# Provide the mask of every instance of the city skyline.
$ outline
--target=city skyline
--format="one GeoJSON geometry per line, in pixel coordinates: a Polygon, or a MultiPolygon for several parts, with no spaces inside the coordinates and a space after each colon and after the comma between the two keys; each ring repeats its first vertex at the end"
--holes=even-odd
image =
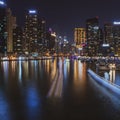
{"type": "Polygon", "coordinates": [[[13,14],[17,17],[17,21],[18,25],[23,25],[24,23],[25,15],[25,11],[32,8],[34,9],[38,9],[40,12],[40,16],[45,18],[46,20],[47,27],[50,27],[59,34],[63,36],[64,35],[68,37],[68,39],[73,40],[74,28],[77,27],[85,27],[85,23],[86,19],[96,17],[94,16],[99,16],[99,22],[101,27],[103,27],[103,24],[106,22],[112,22],[117,20],[118,22],[120,19],[119,12],[118,12],[120,8],[119,7],[120,1],[116,0],[118,1],[109,0],[111,1],[105,0],[107,1],[99,1],[93,0],[89,1],[85,0],[84,1],[80,0],[72,1],[65,0],[67,1],[56,1],[54,0],[50,1],[46,0],[42,1],[36,0],[35,2],[34,0],[28,1],[30,0],[22,1],[15,1],[7,0],[8,7],[9,6],[12,10],[13,14]]]}

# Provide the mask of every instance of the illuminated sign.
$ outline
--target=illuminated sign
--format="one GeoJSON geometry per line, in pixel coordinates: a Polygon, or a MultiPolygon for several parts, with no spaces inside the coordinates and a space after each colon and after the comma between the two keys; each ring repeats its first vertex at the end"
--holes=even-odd
{"type": "Polygon", "coordinates": [[[30,15],[31,14],[33,14],[37,13],[36,10],[29,10],[30,15]]]}
{"type": "Polygon", "coordinates": [[[105,47],[109,47],[109,44],[104,44],[101,46],[105,47]]]}
{"type": "Polygon", "coordinates": [[[113,22],[114,25],[120,25],[120,22],[113,22]]]}

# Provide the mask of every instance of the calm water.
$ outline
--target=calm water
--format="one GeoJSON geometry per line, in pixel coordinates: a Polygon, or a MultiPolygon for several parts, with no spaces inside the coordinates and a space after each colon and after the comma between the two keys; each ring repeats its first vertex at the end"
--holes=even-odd
{"type": "MultiPolygon", "coordinates": [[[[120,120],[120,97],[105,88],[97,83],[91,78],[87,74],[87,68],[89,66],[85,63],[81,63],[80,61],[76,60],[67,61],[66,59],[60,59],[56,60],[51,60],[29,61],[14,61],[8,62],[8,61],[0,63],[0,120],[120,120]]],[[[119,70],[116,74],[116,82],[119,83],[120,75],[119,70]]],[[[93,64],[89,65],[93,67],[93,64]]]]}

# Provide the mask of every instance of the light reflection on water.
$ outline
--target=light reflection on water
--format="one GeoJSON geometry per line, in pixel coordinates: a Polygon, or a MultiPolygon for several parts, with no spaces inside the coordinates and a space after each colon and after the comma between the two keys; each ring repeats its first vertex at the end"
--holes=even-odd
{"type": "Polygon", "coordinates": [[[118,113],[120,112],[120,99],[119,101],[120,97],[120,96],[116,94],[115,94],[108,89],[103,86],[95,81],[94,79],[89,76],[90,84],[94,90],[96,94],[97,97],[101,100],[103,105],[104,105],[104,110],[109,112],[112,114],[106,114],[106,116],[113,117],[114,115],[114,120],[118,120],[120,117],[118,114],[115,115],[115,113],[118,113]]]}
{"type": "Polygon", "coordinates": [[[0,89],[0,120],[10,120],[10,116],[9,111],[10,110],[9,107],[6,96],[5,97],[2,89],[0,89]]]}
{"type": "Polygon", "coordinates": [[[106,72],[109,76],[109,81],[120,86],[120,71],[119,70],[115,70],[113,69],[112,71],[112,69],[108,71],[100,71],[101,70],[97,71],[96,72],[96,73],[103,77],[105,77],[104,74],[106,72]]]}
{"type": "Polygon", "coordinates": [[[55,96],[53,97],[61,98],[62,97],[63,87],[63,67],[64,61],[63,63],[62,59],[59,59],[59,65],[56,71],[55,76],[49,91],[48,92],[47,98],[48,96],[49,98],[55,96]]]}
{"type": "Polygon", "coordinates": [[[73,75],[74,83],[74,88],[78,93],[78,95],[81,89],[82,93],[84,93],[84,90],[86,82],[86,65],[84,62],[82,65],[80,61],[74,61],[74,71],[73,75]]]}
{"type": "MultiPolygon", "coordinates": [[[[21,61],[1,62],[0,67],[0,73],[1,77],[0,82],[0,118],[1,116],[5,116],[5,120],[13,120],[14,117],[17,120],[17,118],[22,119],[29,120],[38,119],[42,120],[44,118],[56,120],[56,119],[60,119],[65,120],[69,118],[73,118],[74,120],[77,115],[77,118],[81,119],[88,120],[86,114],[89,113],[88,116],[90,118],[94,118],[94,115],[90,112],[95,113],[97,108],[92,110],[87,106],[91,106],[93,105],[95,101],[91,96],[93,93],[90,92],[91,90],[88,83],[87,72],[87,67],[86,63],[81,63],[80,61],[76,60],[71,60],[69,61],[64,58],[58,58],[60,59],[50,60],[28,61],[21,61]],[[51,102],[51,100],[61,100],[61,102],[60,103],[56,102],[51,102]]],[[[113,100],[114,95],[112,97],[103,90],[101,93],[101,95],[103,91],[106,97],[112,101],[112,103],[118,102],[119,103],[117,100],[113,100]]],[[[114,71],[113,74],[116,74],[115,82],[118,81],[120,73],[117,70],[116,73],[114,71]]],[[[98,86],[94,84],[96,86],[95,88],[92,83],[92,88],[96,90],[98,86]]],[[[103,114],[101,114],[97,117],[97,114],[96,117],[97,118],[103,114]]],[[[105,103],[107,102],[106,100],[105,103]]]]}

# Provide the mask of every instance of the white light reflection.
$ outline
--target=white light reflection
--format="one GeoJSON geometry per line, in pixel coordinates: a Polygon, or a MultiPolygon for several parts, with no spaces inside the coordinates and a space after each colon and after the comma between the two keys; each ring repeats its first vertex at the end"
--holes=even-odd
{"type": "Polygon", "coordinates": [[[95,79],[95,80],[103,85],[103,87],[105,87],[111,90],[111,91],[120,95],[120,86],[117,85],[112,82],[109,81],[102,77],[101,77],[95,73],[90,69],[88,69],[88,73],[90,74],[93,79],[95,79]]]}
{"type": "Polygon", "coordinates": [[[21,64],[22,66],[21,61],[19,61],[19,74],[18,72],[19,76],[18,74],[19,78],[19,82],[21,83],[22,77],[22,73],[21,64]]]}
{"type": "Polygon", "coordinates": [[[64,61],[64,89],[67,85],[68,81],[69,78],[68,78],[70,75],[70,62],[68,62],[64,61]]]}
{"type": "Polygon", "coordinates": [[[51,79],[49,80],[53,81],[55,77],[57,69],[57,65],[56,60],[51,63],[51,67],[50,67],[52,71],[51,72],[50,77],[51,79]]]}
{"type": "Polygon", "coordinates": [[[48,92],[47,97],[54,97],[61,98],[62,97],[63,85],[63,70],[62,72],[63,66],[63,62],[60,58],[59,60],[59,69],[57,69],[55,77],[49,91],[48,92]]]}
{"type": "Polygon", "coordinates": [[[70,62],[64,62],[64,76],[66,80],[69,75],[70,71],[70,62]]]}
{"type": "Polygon", "coordinates": [[[54,93],[54,91],[56,86],[58,75],[58,71],[57,69],[55,77],[51,86],[50,91],[49,89],[47,97],[51,97],[54,93]]]}
{"type": "Polygon", "coordinates": [[[93,79],[89,74],[89,77],[91,87],[95,90],[97,96],[103,101],[104,101],[103,104],[108,105],[106,104],[111,105],[113,104],[119,111],[120,106],[120,102],[119,98],[120,100],[119,96],[117,96],[109,91],[109,90],[105,88],[107,87],[104,87],[93,79]]]}
{"type": "Polygon", "coordinates": [[[62,96],[63,82],[63,73],[62,69],[63,67],[63,63],[61,59],[59,62],[59,74],[57,83],[55,93],[54,95],[57,97],[61,97],[62,96]]]}

